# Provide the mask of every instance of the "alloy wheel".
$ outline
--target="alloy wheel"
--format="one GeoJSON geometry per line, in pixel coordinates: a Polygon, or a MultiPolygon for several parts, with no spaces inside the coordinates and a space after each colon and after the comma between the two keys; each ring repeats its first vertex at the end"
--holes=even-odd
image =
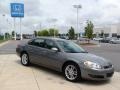
{"type": "Polygon", "coordinates": [[[23,65],[28,65],[28,56],[25,52],[23,55],[22,53],[21,62],[23,65]]]}
{"type": "Polygon", "coordinates": [[[67,79],[72,81],[75,80],[78,76],[78,72],[77,68],[73,65],[67,65],[65,69],[65,75],[67,79]]]}

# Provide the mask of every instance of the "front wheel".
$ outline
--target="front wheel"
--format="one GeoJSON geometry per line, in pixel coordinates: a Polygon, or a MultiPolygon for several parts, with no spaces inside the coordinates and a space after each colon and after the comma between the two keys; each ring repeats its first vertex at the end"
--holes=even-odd
{"type": "Polygon", "coordinates": [[[65,65],[64,70],[64,77],[69,81],[73,82],[77,81],[81,79],[80,69],[79,69],[78,65],[77,65],[73,63],[68,63],[70,64],[65,65]]]}
{"type": "Polygon", "coordinates": [[[27,53],[23,53],[21,56],[21,61],[22,65],[27,66],[29,65],[29,57],[27,53]]]}

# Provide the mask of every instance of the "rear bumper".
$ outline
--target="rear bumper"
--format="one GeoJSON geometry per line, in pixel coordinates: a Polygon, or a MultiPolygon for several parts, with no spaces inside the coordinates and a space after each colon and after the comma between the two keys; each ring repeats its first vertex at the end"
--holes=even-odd
{"type": "Polygon", "coordinates": [[[100,70],[87,69],[83,68],[85,69],[81,69],[81,77],[86,79],[95,80],[105,80],[109,79],[113,76],[114,72],[114,68],[112,66],[112,68],[100,70]]]}
{"type": "Polygon", "coordinates": [[[16,48],[16,54],[20,57],[21,54],[19,53],[21,53],[19,48],[16,48]]]}

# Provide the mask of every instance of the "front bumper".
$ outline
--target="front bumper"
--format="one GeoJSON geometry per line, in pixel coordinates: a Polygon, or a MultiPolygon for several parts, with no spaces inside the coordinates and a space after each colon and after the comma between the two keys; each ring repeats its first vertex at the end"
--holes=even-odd
{"type": "Polygon", "coordinates": [[[95,70],[86,68],[82,68],[81,71],[81,77],[85,79],[96,80],[105,80],[109,79],[113,76],[114,72],[114,68],[112,66],[111,68],[99,70],[95,70]]]}

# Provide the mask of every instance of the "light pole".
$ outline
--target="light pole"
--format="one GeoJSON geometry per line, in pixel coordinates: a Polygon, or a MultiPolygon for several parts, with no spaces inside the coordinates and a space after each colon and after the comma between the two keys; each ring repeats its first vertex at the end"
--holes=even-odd
{"type": "MultiPolygon", "coordinates": [[[[2,15],[5,20],[6,15],[4,14],[2,15]]],[[[6,39],[5,34],[4,32],[4,41],[6,39]]]]}
{"type": "Polygon", "coordinates": [[[42,23],[40,21],[39,26],[40,30],[42,30],[42,23]]]}
{"type": "Polygon", "coordinates": [[[34,31],[36,31],[36,35],[34,36],[38,37],[38,31],[39,33],[38,29],[42,30],[41,29],[41,25],[37,24],[34,24],[33,27],[34,31]]]}
{"type": "Polygon", "coordinates": [[[55,24],[57,21],[57,19],[53,18],[54,19],[50,19],[52,20],[50,21],[54,23],[54,39],[55,37],[55,27],[56,25],[55,24]]]}
{"type": "Polygon", "coordinates": [[[21,27],[21,23],[22,21],[20,16],[20,40],[22,40],[22,32],[21,27]]]}
{"type": "MultiPolygon", "coordinates": [[[[77,9],[77,31],[79,31],[79,13],[79,9],[83,7],[80,5],[73,5],[73,7],[77,9]]],[[[78,40],[79,38],[79,32],[78,33],[78,40]]]]}

